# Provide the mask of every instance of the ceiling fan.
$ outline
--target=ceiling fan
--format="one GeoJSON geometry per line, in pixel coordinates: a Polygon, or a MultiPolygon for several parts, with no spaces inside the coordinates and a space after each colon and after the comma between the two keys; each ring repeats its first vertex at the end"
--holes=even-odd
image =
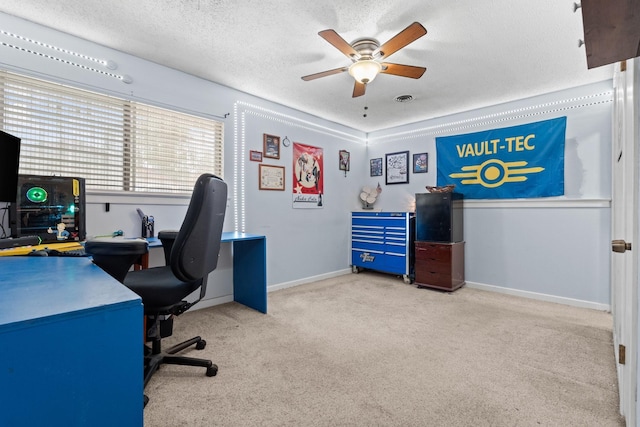
{"type": "Polygon", "coordinates": [[[349,44],[335,31],[331,29],[320,31],[318,34],[354,62],[348,67],[342,67],[301,77],[304,81],[308,81],[323,77],[348,71],[355,80],[355,85],[353,91],[353,98],[364,95],[366,86],[380,73],[419,79],[427,69],[423,67],[382,62],[386,58],[426,34],[427,30],[419,22],[414,22],[381,46],[375,38],[359,38],[349,44]]]}

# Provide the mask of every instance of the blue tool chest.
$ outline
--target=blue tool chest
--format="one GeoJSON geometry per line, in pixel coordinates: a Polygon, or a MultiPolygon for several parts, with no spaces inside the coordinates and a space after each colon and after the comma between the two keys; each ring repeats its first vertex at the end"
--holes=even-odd
{"type": "Polygon", "coordinates": [[[358,211],[351,214],[351,260],[352,270],[355,274],[364,268],[401,275],[406,283],[411,283],[413,278],[413,224],[414,214],[410,212],[366,212],[358,211]]]}

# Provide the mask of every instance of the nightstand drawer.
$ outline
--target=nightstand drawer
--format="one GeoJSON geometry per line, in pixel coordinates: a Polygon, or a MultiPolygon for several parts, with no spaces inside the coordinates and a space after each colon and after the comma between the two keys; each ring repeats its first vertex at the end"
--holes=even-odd
{"type": "Polygon", "coordinates": [[[442,273],[429,271],[421,268],[415,268],[415,280],[418,285],[443,287],[450,288],[452,287],[452,280],[450,272],[448,273],[442,273]]]}
{"type": "Polygon", "coordinates": [[[433,261],[446,261],[450,260],[451,256],[451,245],[445,244],[433,244],[421,242],[415,242],[415,258],[417,259],[433,261]]]}
{"type": "Polygon", "coordinates": [[[423,261],[416,263],[415,269],[416,273],[418,269],[435,273],[445,273],[450,274],[452,267],[450,259],[445,261],[423,261]]]}

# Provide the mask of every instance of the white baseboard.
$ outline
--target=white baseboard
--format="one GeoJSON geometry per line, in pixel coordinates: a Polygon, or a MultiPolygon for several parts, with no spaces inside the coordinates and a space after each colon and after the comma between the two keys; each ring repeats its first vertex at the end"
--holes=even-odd
{"type": "Polygon", "coordinates": [[[268,286],[267,291],[268,292],[289,288],[318,281],[336,277],[348,274],[351,274],[351,268],[341,270],[314,276],[308,277],[293,281],[281,283],[279,284],[268,286]]]}
{"type": "Polygon", "coordinates": [[[202,309],[230,302],[233,302],[233,295],[227,295],[220,297],[216,297],[202,300],[193,306],[190,310],[195,310],[202,309]]]}
{"type": "MultiPolygon", "coordinates": [[[[337,271],[315,276],[305,278],[294,281],[281,283],[276,285],[268,286],[267,292],[270,292],[306,284],[325,279],[336,277],[347,274],[351,274],[351,268],[337,271]]],[[[204,299],[193,306],[190,310],[198,310],[234,301],[233,295],[226,295],[224,296],[204,299]]]]}
{"type": "Polygon", "coordinates": [[[534,292],[501,287],[497,286],[467,281],[466,286],[471,288],[475,288],[488,291],[502,293],[522,297],[572,306],[610,312],[612,307],[608,304],[604,304],[569,298],[534,292]]]}
{"type": "MultiPolygon", "coordinates": [[[[466,281],[466,287],[501,293],[522,297],[572,306],[610,312],[612,307],[608,304],[604,304],[546,294],[503,287],[475,282],[466,281]]],[[[344,269],[319,275],[304,278],[293,281],[280,283],[275,285],[268,286],[267,292],[270,292],[293,287],[315,282],[348,274],[352,274],[351,268],[344,269]]],[[[206,299],[202,300],[192,308],[193,310],[206,308],[233,301],[233,295],[226,295],[221,297],[206,299]]]]}

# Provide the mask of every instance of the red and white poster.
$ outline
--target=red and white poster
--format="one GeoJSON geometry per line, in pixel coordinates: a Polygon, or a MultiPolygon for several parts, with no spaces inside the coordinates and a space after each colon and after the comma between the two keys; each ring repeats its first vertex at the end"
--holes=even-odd
{"type": "Polygon", "coordinates": [[[323,163],[323,149],[321,148],[298,143],[293,143],[293,165],[292,169],[293,173],[293,208],[322,208],[324,191],[323,186],[323,176],[324,172],[323,163]]]}

